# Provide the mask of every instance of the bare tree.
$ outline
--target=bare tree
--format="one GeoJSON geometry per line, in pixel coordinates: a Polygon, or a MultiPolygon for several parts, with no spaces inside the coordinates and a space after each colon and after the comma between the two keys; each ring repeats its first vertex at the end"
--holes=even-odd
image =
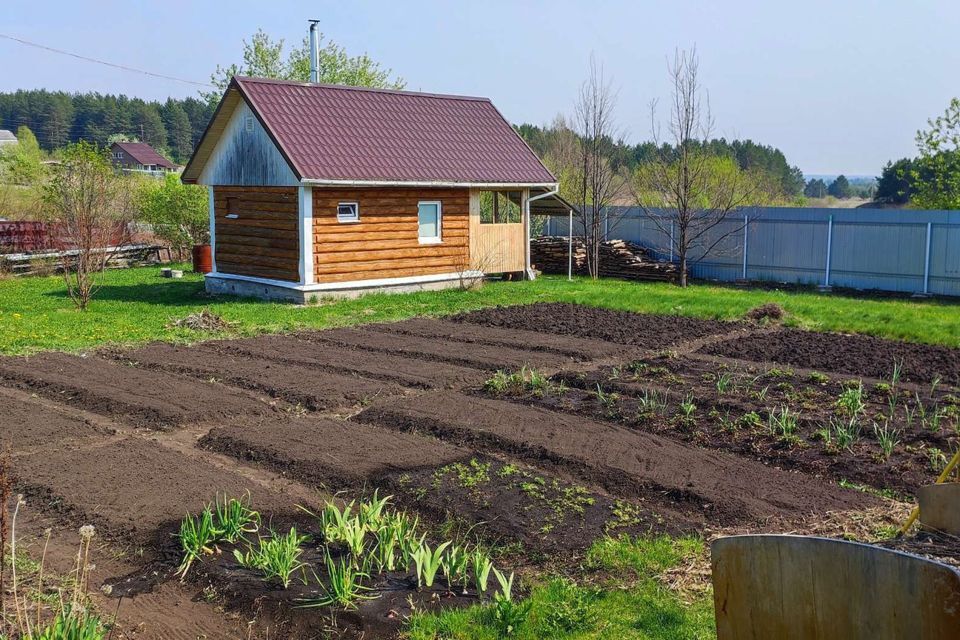
{"type": "Polygon", "coordinates": [[[656,114],[657,102],[651,104],[652,135],[659,152],[654,159],[638,168],[634,185],[636,204],[665,237],[671,237],[672,247],[679,261],[680,287],[687,286],[690,265],[710,254],[749,224],[749,215],[738,215],[758,194],[760,187],[755,177],[740,169],[732,159],[711,155],[706,147],[714,126],[708,97],[700,85],[698,57],[694,49],[689,51],[677,51],[668,69],[672,86],[667,139],[662,138],[656,114]]]}
{"type": "Polygon", "coordinates": [[[570,177],[575,200],[580,206],[575,215],[583,226],[586,251],[586,264],[589,275],[593,278],[599,277],[599,248],[604,236],[604,217],[615,198],[623,193],[626,183],[625,178],[611,167],[610,157],[615,141],[621,135],[614,121],[614,111],[616,104],[616,95],[601,66],[591,56],[589,76],[581,86],[574,110],[573,131],[576,135],[575,147],[572,154],[575,165],[570,177]]]}
{"type": "Polygon", "coordinates": [[[78,309],[85,310],[98,287],[98,277],[104,270],[116,248],[126,243],[129,237],[128,229],[132,207],[130,189],[125,178],[113,169],[104,151],[85,142],[69,145],[63,153],[62,162],[55,168],[50,181],[43,187],[43,198],[50,221],[65,240],[63,272],[68,294],[78,309]]]}

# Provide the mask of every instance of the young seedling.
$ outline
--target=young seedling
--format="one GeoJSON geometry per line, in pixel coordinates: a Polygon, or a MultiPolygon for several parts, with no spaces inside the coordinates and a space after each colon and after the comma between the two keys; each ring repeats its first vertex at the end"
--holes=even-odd
{"type": "Polygon", "coordinates": [[[645,410],[663,414],[667,406],[667,399],[665,393],[652,389],[644,389],[641,396],[638,399],[638,404],[645,410]]]}
{"type": "Polygon", "coordinates": [[[478,546],[471,555],[471,560],[473,572],[478,598],[482,597],[487,590],[489,576],[493,566],[489,556],[482,548],[478,546]]]}
{"type": "Polygon", "coordinates": [[[451,589],[452,589],[454,584],[458,582],[462,584],[464,596],[467,592],[467,584],[469,576],[468,569],[468,555],[464,549],[451,543],[441,560],[442,570],[451,589]]]}
{"type": "Polygon", "coordinates": [[[181,523],[180,531],[178,535],[184,554],[182,561],[176,573],[184,579],[192,564],[206,554],[213,553],[213,546],[218,538],[218,532],[214,523],[212,508],[208,505],[197,517],[187,514],[181,523]]]}
{"type": "Polygon", "coordinates": [[[689,421],[692,417],[697,408],[694,402],[694,398],[692,394],[687,394],[680,404],[680,410],[685,421],[689,421]]]}
{"type": "Polygon", "coordinates": [[[332,502],[327,502],[319,517],[321,530],[325,541],[333,543],[343,541],[347,525],[350,520],[353,509],[355,505],[355,501],[351,501],[341,510],[332,502]]]}
{"type": "Polygon", "coordinates": [[[891,376],[891,388],[895,391],[901,379],[904,364],[904,360],[902,359],[894,359],[892,375],[891,376]]]}
{"type": "Polygon", "coordinates": [[[260,570],[264,575],[265,579],[270,580],[276,579],[282,584],[284,588],[288,588],[294,574],[307,566],[299,560],[302,554],[301,544],[308,540],[308,536],[298,534],[294,526],[286,535],[281,535],[271,532],[271,536],[267,538],[260,538],[256,547],[250,545],[245,553],[238,549],[234,549],[234,556],[238,563],[245,567],[260,570]]]}
{"type": "Polygon", "coordinates": [[[367,526],[362,522],[360,516],[356,516],[345,523],[342,533],[342,540],[346,545],[354,562],[358,563],[364,554],[365,543],[367,531],[367,526]]]}
{"type": "Polygon", "coordinates": [[[782,405],[777,409],[775,409],[770,412],[768,420],[768,428],[771,434],[776,435],[782,438],[791,438],[795,435],[798,425],[798,414],[794,412],[786,405],[782,405]]]}
{"type": "Polygon", "coordinates": [[[243,499],[229,498],[225,493],[222,500],[217,496],[215,502],[215,524],[219,537],[226,542],[233,543],[247,534],[258,533],[260,522],[260,514],[250,508],[250,496],[249,491],[243,499]]]}
{"type": "Polygon", "coordinates": [[[857,381],[856,386],[848,387],[842,391],[836,403],[839,413],[846,417],[853,418],[857,417],[865,411],[865,404],[863,398],[864,391],[862,381],[857,381]]]}
{"type": "Polygon", "coordinates": [[[852,446],[859,438],[860,432],[860,428],[855,418],[851,418],[847,421],[845,421],[833,418],[830,426],[835,436],[837,445],[839,449],[843,449],[850,450],[852,446]]]}
{"type": "Polygon", "coordinates": [[[882,427],[875,422],[874,425],[874,432],[882,452],[882,456],[884,460],[889,460],[895,448],[899,442],[899,437],[900,433],[898,429],[892,427],[889,421],[885,421],[882,427]]]}
{"type": "Polygon", "coordinates": [[[715,386],[716,384],[716,389],[719,395],[724,395],[731,389],[733,382],[733,376],[728,372],[723,372],[717,376],[715,386]]]}
{"type": "Polygon", "coordinates": [[[413,560],[416,566],[416,571],[418,584],[418,588],[425,586],[429,588],[432,587],[437,573],[440,568],[443,552],[452,542],[448,541],[438,545],[433,551],[426,542],[422,542],[417,550],[413,553],[413,560]]]}
{"type": "Polygon", "coordinates": [[[532,605],[531,601],[520,604],[514,602],[512,596],[512,589],[514,577],[512,572],[508,579],[494,567],[493,572],[500,585],[500,591],[494,595],[494,603],[493,610],[498,629],[503,636],[510,636],[524,623],[528,616],[532,605]]]}
{"type": "Polygon", "coordinates": [[[377,541],[374,551],[375,561],[379,572],[388,571],[394,571],[396,564],[396,553],[398,542],[398,530],[395,524],[392,522],[386,524],[375,532],[377,541]]]}
{"type": "MultiPolygon", "coordinates": [[[[319,599],[306,601],[300,606],[304,608],[331,606],[339,606],[346,610],[357,609],[356,601],[375,598],[376,596],[365,595],[370,589],[361,584],[362,579],[368,577],[356,568],[352,562],[348,562],[343,557],[335,562],[327,550],[326,557],[326,563],[329,586],[324,586],[324,594],[319,599]]],[[[314,572],[314,577],[317,582],[323,584],[319,578],[314,572]]]]}
{"type": "Polygon", "coordinates": [[[604,409],[605,414],[610,415],[615,415],[617,411],[617,403],[619,399],[619,395],[615,393],[610,393],[604,392],[599,382],[596,386],[596,397],[604,409]]]}
{"type": "Polygon", "coordinates": [[[387,496],[383,498],[378,498],[378,488],[369,500],[361,502],[359,508],[360,516],[360,520],[370,531],[376,531],[382,524],[382,519],[384,511],[392,496],[387,496]]]}

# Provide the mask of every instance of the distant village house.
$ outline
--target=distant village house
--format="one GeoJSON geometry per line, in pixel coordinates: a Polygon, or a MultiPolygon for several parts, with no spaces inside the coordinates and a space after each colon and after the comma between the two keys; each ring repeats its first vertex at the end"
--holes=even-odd
{"type": "Polygon", "coordinates": [[[18,145],[18,140],[14,134],[10,130],[0,129],[0,147],[18,145]]]}
{"type": "Polygon", "coordinates": [[[161,155],[147,143],[137,142],[114,142],[110,148],[111,158],[115,166],[128,170],[145,171],[172,171],[176,169],[176,165],[161,155]]]}

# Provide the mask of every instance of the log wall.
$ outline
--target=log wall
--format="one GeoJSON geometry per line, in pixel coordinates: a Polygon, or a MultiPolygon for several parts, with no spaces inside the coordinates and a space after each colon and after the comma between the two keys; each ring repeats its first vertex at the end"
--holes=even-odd
{"type": "Polygon", "coordinates": [[[469,263],[469,191],[464,189],[397,188],[369,189],[329,189],[313,188],[314,266],[316,282],[321,283],[453,273],[463,271],[469,263]],[[418,237],[418,201],[437,201],[442,202],[441,244],[420,244],[418,237]],[[360,222],[342,223],[337,221],[337,207],[340,202],[358,202],[360,222]]]}
{"type": "Polygon", "coordinates": [[[215,260],[218,273],[243,275],[295,282],[299,281],[299,212],[298,189],[294,187],[219,187],[214,187],[215,231],[215,260]],[[237,213],[237,219],[226,218],[229,213],[237,213]]]}

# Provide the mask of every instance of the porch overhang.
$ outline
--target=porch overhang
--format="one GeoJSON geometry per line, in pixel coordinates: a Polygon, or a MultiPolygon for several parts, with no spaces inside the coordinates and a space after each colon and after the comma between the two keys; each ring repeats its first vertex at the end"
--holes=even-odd
{"type": "Polygon", "coordinates": [[[537,189],[531,188],[530,192],[531,200],[529,204],[530,210],[530,214],[536,216],[567,216],[572,211],[578,211],[577,207],[566,201],[563,197],[556,193],[550,193],[551,189],[537,189]],[[544,194],[550,194],[534,200],[533,197],[544,194]]]}

